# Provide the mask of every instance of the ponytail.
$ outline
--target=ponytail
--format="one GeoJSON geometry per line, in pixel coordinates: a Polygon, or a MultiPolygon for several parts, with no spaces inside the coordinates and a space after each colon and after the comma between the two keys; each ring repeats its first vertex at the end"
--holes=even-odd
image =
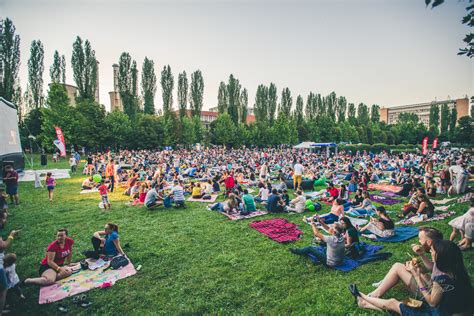
{"type": "Polygon", "coordinates": [[[118,229],[119,229],[118,225],[112,223],[108,223],[107,226],[109,226],[110,229],[118,233],[118,229]]]}

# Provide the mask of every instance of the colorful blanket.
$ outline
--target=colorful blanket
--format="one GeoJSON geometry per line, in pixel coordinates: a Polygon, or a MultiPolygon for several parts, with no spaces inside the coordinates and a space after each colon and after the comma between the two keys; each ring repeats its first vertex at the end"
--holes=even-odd
{"type": "Polygon", "coordinates": [[[224,212],[218,212],[220,213],[228,218],[233,221],[236,220],[246,219],[260,216],[269,214],[267,213],[269,212],[258,210],[256,211],[251,213],[247,215],[243,215],[238,212],[228,214],[224,212]]]}
{"type": "Polygon", "coordinates": [[[98,193],[99,192],[97,188],[93,188],[95,189],[83,190],[81,190],[80,193],[81,194],[98,193]]]}
{"type": "MultiPolygon", "coordinates": [[[[348,257],[344,257],[343,263],[341,265],[333,267],[335,269],[344,272],[348,272],[353,270],[364,264],[371,262],[388,259],[392,254],[387,252],[381,253],[376,253],[385,246],[381,245],[371,245],[362,243],[365,248],[365,254],[360,258],[356,259],[352,259],[348,257]]],[[[307,256],[316,264],[321,264],[316,257],[310,254],[307,256]]],[[[326,248],[319,246],[316,247],[317,250],[325,252],[326,248]]]]}
{"type": "Polygon", "coordinates": [[[218,196],[217,194],[215,195],[211,195],[211,199],[205,200],[207,199],[199,199],[191,197],[186,201],[190,202],[197,202],[210,203],[214,203],[216,200],[218,196]]]}
{"type": "Polygon", "coordinates": [[[370,195],[370,199],[375,202],[377,202],[384,205],[391,205],[396,204],[401,202],[401,201],[396,199],[392,199],[388,197],[386,197],[379,195],[370,195]]]}
{"type": "Polygon", "coordinates": [[[395,228],[395,235],[390,237],[379,237],[375,235],[371,235],[363,233],[362,236],[363,236],[370,239],[374,241],[383,242],[392,242],[390,243],[405,241],[415,237],[418,235],[418,229],[417,227],[409,226],[400,226],[395,228]]]}
{"type": "Polygon", "coordinates": [[[432,204],[437,205],[443,205],[451,202],[457,199],[455,198],[451,198],[453,199],[447,199],[437,200],[431,199],[432,204]]]}
{"type": "Polygon", "coordinates": [[[256,221],[249,224],[249,226],[255,229],[261,233],[265,235],[278,242],[283,243],[287,242],[294,241],[301,239],[302,231],[300,231],[297,225],[293,223],[289,222],[283,218],[275,218],[271,219],[262,221],[256,221]]]}
{"type": "Polygon", "coordinates": [[[380,193],[380,194],[387,197],[400,197],[400,196],[393,192],[387,191],[383,192],[380,193]]]}
{"type": "Polygon", "coordinates": [[[456,212],[452,211],[449,212],[435,215],[431,218],[425,218],[425,216],[415,216],[405,219],[401,220],[395,224],[400,225],[414,225],[422,222],[426,222],[443,220],[451,216],[456,214],[456,212]]]}
{"type": "Polygon", "coordinates": [[[95,288],[113,285],[116,281],[136,274],[136,270],[131,262],[128,265],[118,270],[111,270],[104,271],[100,268],[93,271],[91,270],[82,270],[65,279],[58,281],[53,285],[42,287],[40,289],[39,304],[45,304],[55,302],[74,295],[85,292],[95,288]]]}
{"type": "Polygon", "coordinates": [[[401,187],[393,185],[386,184],[382,184],[378,183],[377,184],[373,183],[369,183],[368,188],[370,190],[375,190],[386,191],[396,193],[400,191],[401,189],[401,187]]]}

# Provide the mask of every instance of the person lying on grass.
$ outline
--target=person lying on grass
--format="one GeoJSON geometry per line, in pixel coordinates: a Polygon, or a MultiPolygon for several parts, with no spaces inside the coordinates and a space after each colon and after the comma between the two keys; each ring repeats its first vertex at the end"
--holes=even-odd
{"type": "Polygon", "coordinates": [[[385,238],[390,237],[395,235],[395,227],[394,223],[388,214],[383,206],[376,207],[376,214],[378,217],[378,219],[371,217],[369,222],[365,227],[360,228],[360,232],[370,231],[373,234],[379,237],[385,238]]]}
{"type": "Polygon", "coordinates": [[[343,234],[343,227],[338,222],[330,226],[326,225],[318,216],[319,223],[332,235],[329,236],[322,234],[315,223],[313,218],[309,219],[313,232],[314,236],[318,238],[326,244],[326,252],[323,252],[314,246],[310,246],[298,249],[296,248],[289,248],[290,252],[301,255],[306,255],[310,254],[317,258],[324,266],[333,267],[342,264],[345,252],[345,240],[343,234]]]}
{"type": "Polygon", "coordinates": [[[234,193],[230,193],[227,199],[223,202],[219,202],[212,204],[211,205],[207,207],[209,211],[210,210],[222,212],[229,214],[235,210],[238,209],[238,205],[235,194],[234,193]]]}
{"type": "Polygon", "coordinates": [[[71,264],[72,254],[72,248],[74,241],[68,235],[67,229],[63,228],[57,231],[56,240],[54,241],[48,246],[45,258],[42,261],[39,270],[40,278],[27,278],[24,282],[27,284],[34,284],[43,286],[52,284],[71,275],[77,266],[77,264],[71,264]]]}
{"type": "Polygon", "coordinates": [[[373,292],[367,295],[360,292],[355,284],[350,284],[349,289],[359,307],[372,310],[393,312],[400,315],[448,315],[459,314],[472,315],[473,309],[473,291],[470,279],[465,267],[461,251],[452,241],[438,240],[432,244],[430,251],[432,259],[439,270],[439,274],[430,277],[421,270],[419,263],[415,260],[411,260],[405,263],[394,266],[379,287],[390,288],[401,281],[415,294],[421,297],[421,302],[413,301],[408,302],[395,299],[380,299],[386,291],[373,292]]]}

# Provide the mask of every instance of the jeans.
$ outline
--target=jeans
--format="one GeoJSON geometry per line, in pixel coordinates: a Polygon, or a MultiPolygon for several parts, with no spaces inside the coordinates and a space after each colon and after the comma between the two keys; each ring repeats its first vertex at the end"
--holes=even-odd
{"type": "Polygon", "coordinates": [[[114,188],[115,181],[115,177],[114,176],[110,176],[109,178],[111,183],[110,188],[110,192],[113,192],[114,188]]]}
{"type": "Polygon", "coordinates": [[[211,210],[215,211],[217,210],[221,212],[224,212],[224,204],[219,202],[220,203],[217,203],[212,206],[211,205],[211,210]]]}
{"type": "Polygon", "coordinates": [[[302,255],[306,255],[310,254],[317,258],[319,262],[320,262],[324,265],[327,266],[327,257],[325,252],[323,252],[319,251],[316,247],[312,246],[307,246],[307,247],[295,249],[292,251],[296,254],[302,255]]]}

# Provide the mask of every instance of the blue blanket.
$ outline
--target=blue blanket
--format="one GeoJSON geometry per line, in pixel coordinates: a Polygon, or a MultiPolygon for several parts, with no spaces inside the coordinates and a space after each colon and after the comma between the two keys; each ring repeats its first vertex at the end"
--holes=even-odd
{"type": "MultiPolygon", "coordinates": [[[[395,228],[395,236],[385,238],[379,237],[373,241],[386,242],[392,242],[390,243],[405,241],[415,237],[418,236],[418,228],[413,226],[399,226],[395,228]]],[[[363,233],[362,236],[364,235],[363,233]]]]}
{"type": "MultiPolygon", "coordinates": [[[[392,253],[376,253],[385,246],[381,245],[371,245],[363,243],[366,251],[362,257],[358,259],[352,259],[348,257],[345,257],[342,264],[338,266],[332,267],[335,269],[344,272],[349,272],[366,263],[380,260],[384,260],[390,257],[392,253]]],[[[317,258],[310,254],[307,255],[315,264],[320,264],[317,258]]],[[[321,251],[326,251],[325,247],[318,246],[317,249],[321,251]]]]}

